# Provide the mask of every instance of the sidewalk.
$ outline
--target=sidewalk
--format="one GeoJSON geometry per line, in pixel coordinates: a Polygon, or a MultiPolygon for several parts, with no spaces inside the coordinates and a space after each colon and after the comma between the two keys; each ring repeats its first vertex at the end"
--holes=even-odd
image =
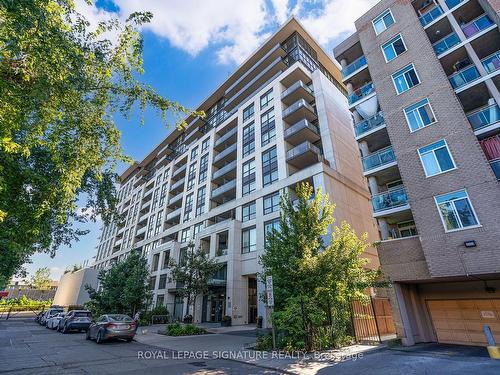
{"type": "Polygon", "coordinates": [[[346,360],[354,361],[362,358],[363,354],[386,347],[383,345],[374,346],[370,345],[354,345],[337,350],[327,351],[315,354],[307,354],[297,353],[292,356],[281,352],[263,352],[250,349],[255,343],[256,334],[254,326],[212,327],[206,329],[212,334],[193,336],[172,337],[158,334],[158,330],[164,330],[166,325],[156,325],[147,327],[140,327],[135,337],[138,342],[174,352],[181,352],[202,353],[212,358],[221,358],[235,361],[292,374],[317,374],[321,369],[332,366],[346,360]]]}

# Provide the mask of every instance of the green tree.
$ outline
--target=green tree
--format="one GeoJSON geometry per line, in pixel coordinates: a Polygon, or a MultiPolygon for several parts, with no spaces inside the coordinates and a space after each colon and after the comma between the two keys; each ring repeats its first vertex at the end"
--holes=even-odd
{"type": "Polygon", "coordinates": [[[187,299],[188,313],[189,315],[191,304],[193,308],[192,313],[194,319],[197,296],[209,293],[210,284],[216,272],[220,270],[223,265],[209,258],[208,254],[200,247],[195,250],[194,244],[190,243],[184,254],[181,254],[181,258],[178,264],[171,258],[169,265],[173,281],[183,286],[178,291],[179,295],[187,299]]]}
{"type": "Polygon", "coordinates": [[[134,251],[123,260],[114,264],[107,270],[102,270],[98,275],[99,287],[97,290],[87,284],[85,288],[89,294],[90,301],[86,303],[86,307],[90,309],[95,317],[107,313],[121,313],[133,316],[136,312],[146,310],[151,300],[152,296],[148,281],[149,279],[149,269],[147,261],[138,251],[134,251]]]}
{"type": "Polygon", "coordinates": [[[44,267],[36,270],[34,274],[31,279],[30,283],[32,288],[40,290],[46,290],[50,288],[51,280],[50,275],[50,271],[48,267],[44,267]]]}
{"type": "MultiPolygon", "coordinates": [[[[95,219],[99,214],[107,223],[115,211],[117,201],[115,191],[116,174],[115,169],[118,163],[131,161],[123,154],[120,144],[120,133],[112,117],[117,113],[127,116],[136,108],[143,112],[149,108],[157,109],[166,123],[175,120],[181,126],[186,125],[178,119],[191,112],[177,103],[161,96],[152,88],[136,79],[143,71],[142,49],[143,41],[136,27],[151,20],[152,13],[132,13],[124,24],[115,19],[100,23],[94,30],[85,18],[76,12],[73,0],[5,0],[0,3],[0,287],[8,281],[35,252],[48,252],[53,256],[60,245],[68,245],[86,232],[78,229],[76,223],[95,219]],[[87,211],[83,213],[76,209],[79,195],[85,198],[87,211]],[[113,43],[105,37],[108,32],[119,36],[113,43]]],[[[204,115],[201,111],[192,115],[204,115]]]]}

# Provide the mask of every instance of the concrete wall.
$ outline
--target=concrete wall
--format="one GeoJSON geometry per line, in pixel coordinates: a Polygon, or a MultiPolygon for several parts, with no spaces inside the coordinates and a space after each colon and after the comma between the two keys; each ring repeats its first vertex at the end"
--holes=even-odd
{"type": "Polygon", "coordinates": [[[60,280],[59,285],[54,298],[54,304],[63,306],[72,305],[81,305],[88,301],[89,297],[84,287],[84,286],[88,284],[96,289],[98,281],[97,277],[99,271],[91,268],[85,268],[75,272],[70,272],[63,275],[60,280]]]}

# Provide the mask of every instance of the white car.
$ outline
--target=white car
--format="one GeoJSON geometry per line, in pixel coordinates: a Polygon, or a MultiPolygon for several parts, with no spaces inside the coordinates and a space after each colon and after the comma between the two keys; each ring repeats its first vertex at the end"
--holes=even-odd
{"type": "Polygon", "coordinates": [[[62,312],[59,313],[51,317],[47,320],[46,321],[46,328],[55,329],[58,327],[60,320],[62,320],[65,316],[66,314],[62,312]]]}
{"type": "Polygon", "coordinates": [[[46,325],[47,321],[51,318],[60,313],[64,312],[63,308],[55,308],[51,307],[46,311],[40,320],[40,324],[42,325],[46,325]]]}

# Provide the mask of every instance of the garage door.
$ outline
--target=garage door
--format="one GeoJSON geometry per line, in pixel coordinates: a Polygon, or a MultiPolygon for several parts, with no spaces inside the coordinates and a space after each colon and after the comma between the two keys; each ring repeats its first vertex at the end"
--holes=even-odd
{"type": "Polygon", "coordinates": [[[487,345],[486,339],[483,330],[484,325],[488,325],[491,329],[497,343],[500,343],[500,299],[468,299],[466,300],[427,300],[426,302],[432,321],[437,338],[439,343],[446,343],[472,345],[487,345]]]}

